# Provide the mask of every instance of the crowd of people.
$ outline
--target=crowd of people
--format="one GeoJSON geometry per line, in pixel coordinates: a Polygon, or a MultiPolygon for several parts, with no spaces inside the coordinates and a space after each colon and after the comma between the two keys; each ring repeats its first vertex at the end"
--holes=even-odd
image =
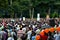
{"type": "Polygon", "coordinates": [[[35,21],[32,21],[32,20],[26,20],[26,21],[23,21],[23,20],[14,20],[13,19],[11,20],[10,18],[9,20],[5,20],[4,18],[3,20],[0,20],[0,40],[60,40],[60,19],[40,19],[40,21],[37,21],[35,20],[35,21]],[[59,28],[55,30],[55,29],[53,30],[53,28],[59,28]],[[50,29],[51,28],[51,29],[50,29]],[[50,30],[49,30],[50,29],[50,30]],[[58,30],[58,31],[57,31],[58,30]]]}

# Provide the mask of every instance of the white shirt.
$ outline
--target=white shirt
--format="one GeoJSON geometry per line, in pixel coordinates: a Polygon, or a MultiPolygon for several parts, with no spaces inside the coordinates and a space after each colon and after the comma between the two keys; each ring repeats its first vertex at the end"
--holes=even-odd
{"type": "Polygon", "coordinates": [[[0,37],[1,39],[3,34],[1,30],[0,32],[0,37]]]}
{"type": "Polygon", "coordinates": [[[16,28],[18,30],[20,30],[20,28],[18,24],[16,28]]]}
{"type": "Polygon", "coordinates": [[[35,25],[33,25],[33,30],[35,27],[35,25]]]}
{"type": "Polygon", "coordinates": [[[11,32],[12,37],[14,34],[16,37],[16,33],[15,32],[11,32]]]}
{"type": "Polygon", "coordinates": [[[38,28],[36,31],[36,34],[39,34],[40,30],[38,28]]]}
{"type": "Polygon", "coordinates": [[[60,34],[55,34],[54,36],[55,40],[60,40],[60,34]]]}
{"type": "Polygon", "coordinates": [[[14,40],[14,38],[10,37],[6,40],[14,40]]]}
{"type": "Polygon", "coordinates": [[[60,23],[59,26],[60,28],[60,23]]]}
{"type": "Polygon", "coordinates": [[[3,26],[1,26],[0,29],[0,31],[5,27],[3,26]]]}
{"type": "Polygon", "coordinates": [[[27,39],[30,39],[32,32],[33,31],[28,31],[27,34],[28,35],[27,39]]]}
{"type": "Polygon", "coordinates": [[[26,32],[26,28],[22,28],[23,31],[26,32]]]}

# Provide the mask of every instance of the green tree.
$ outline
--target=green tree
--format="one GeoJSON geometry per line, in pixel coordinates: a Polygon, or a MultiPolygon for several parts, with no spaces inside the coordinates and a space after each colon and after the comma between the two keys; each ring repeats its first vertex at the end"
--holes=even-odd
{"type": "Polygon", "coordinates": [[[12,4],[14,12],[20,13],[21,15],[19,16],[22,16],[24,10],[27,10],[28,8],[26,5],[26,1],[22,0],[17,0],[12,2],[14,3],[12,4]]]}

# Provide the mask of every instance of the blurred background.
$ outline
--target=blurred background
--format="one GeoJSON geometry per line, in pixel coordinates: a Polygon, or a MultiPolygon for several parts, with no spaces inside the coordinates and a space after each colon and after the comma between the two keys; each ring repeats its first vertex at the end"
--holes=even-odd
{"type": "Polygon", "coordinates": [[[37,17],[37,13],[39,13],[41,18],[45,18],[47,14],[48,16],[49,14],[50,18],[59,18],[60,16],[60,0],[0,0],[0,18],[18,18],[22,17],[31,18],[36,18],[37,17]]]}

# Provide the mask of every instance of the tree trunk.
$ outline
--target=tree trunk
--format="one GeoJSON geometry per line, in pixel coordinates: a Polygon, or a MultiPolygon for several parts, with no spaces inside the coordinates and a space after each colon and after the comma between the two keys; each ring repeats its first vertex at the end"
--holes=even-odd
{"type": "Polygon", "coordinates": [[[10,5],[12,5],[12,0],[10,0],[10,5]]]}
{"type": "Polygon", "coordinates": [[[31,9],[29,9],[29,15],[31,19],[31,9]]]}
{"type": "Polygon", "coordinates": [[[21,12],[21,18],[22,16],[22,10],[21,12]]]}
{"type": "Polygon", "coordinates": [[[14,18],[14,12],[11,13],[11,18],[14,18]]]}
{"type": "Polygon", "coordinates": [[[17,13],[15,13],[15,18],[17,18],[17,13]]]}
{"type": "Polygon", "coordinates": [[[49,6],[48,12],[46,17],[50,17],[50,8],[49,6]]]}
{"type": "Polygon", "coordinates": [[[49,6],[48,14],[50,14],[50,8],[49,6]]]}
{"type": "Polygon", "coordinates": [[[31,0],[29,0],[29,10],[30,20],[32,17],[32,8],[31,10],[32,6],[31,0]]]}
{"type": "Polygon", "coordinates": [[[34,16],[34,8],[32,8],[32,20],[34,16]]]}

